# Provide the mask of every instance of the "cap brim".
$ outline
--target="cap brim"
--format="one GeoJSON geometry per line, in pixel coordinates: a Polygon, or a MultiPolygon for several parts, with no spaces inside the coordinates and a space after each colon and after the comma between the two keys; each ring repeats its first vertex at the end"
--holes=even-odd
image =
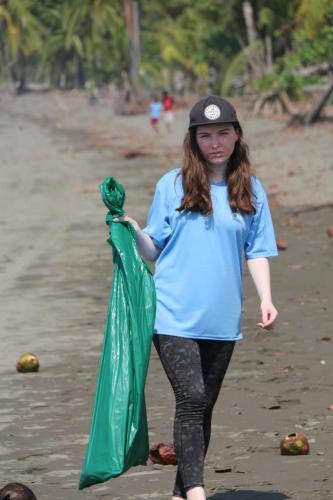
{"type": "Polygon", "coordinates": [[[219,124],[228,123],[239,123],[239,120],[237,119],[233,120],[217,121],[212,121],[208,123],[207,121],[193,124],[188,127],[189,129],[192,128],[203,125],[219,124]]]}

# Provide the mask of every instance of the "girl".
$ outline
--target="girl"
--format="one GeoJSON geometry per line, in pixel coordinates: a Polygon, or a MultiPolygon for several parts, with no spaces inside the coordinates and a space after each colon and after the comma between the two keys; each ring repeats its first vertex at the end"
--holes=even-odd
{"type": "Polygon", "coordinates": [[[265,329],[272,329],[278,313],[272,302],[268,258],[277,255],[274,231],[265,192],[259,180],[252,175],[247,148],[234,106],[220,96],[208,96],[195,104],[190,113],[189,129],[184,139],[182,168],[173,170],[162,177],[157,185],[146,228],[142,231],[137,222],[129,217],[121,218],[132,223],[137,233],[137,245],[144,258],[156,262],[155,279],[157,298],[157,309],[154,336],[154,344],[174,392],[176,401],[174,437],[178,466],[172,499],[206,500],[203,478],[204,461],[210,438],[212,412],[234,349],[235,342],[241,339],[242,275],[242,260],[244,255],[260,299],[261,319],[256,325],[265,329]]]}

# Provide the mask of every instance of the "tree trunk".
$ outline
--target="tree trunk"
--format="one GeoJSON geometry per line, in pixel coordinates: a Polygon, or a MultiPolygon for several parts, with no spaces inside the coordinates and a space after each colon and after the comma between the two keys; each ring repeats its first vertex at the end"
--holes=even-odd
{"type": "Polygon", "coordinates": [[[251,45],[258,39],[254,21],[253,10],[252,5],[250,1],[245,1],[242,3],[242,7],[245,24],[247,33],[248,44],[251,45]]]}
{"type": "Polygon", "coordinates": [[[60,73],[59,80],[59,85],[60,89],[65,89],[67,84],[67,77],[66,72],[63,68],[60,73]]]}
{"type": "Polygon", "coordinates": [[[84,72],[83,68],[82,59],[80,55],[76,53],[75,58],[75,87],[80,89],[84,88],[85,82],[84,72]]]}
{"type": "Polygon", "coordinates": [[[138,0],[122,0],[124,16],[129,38],[130,45],[129,54],[130,65],[129,72],[131,88],[133,94],[135,98],[138,98],[140,94],[138,71],[140,60],[140,39],[139,16],[139,4],[138,0]]]}
{"type": "Polygon", "coordinates": [[[0,48],[3,62],[5,78],[6,82],[7,91],[11,93],[14,92],[15,84],[13,77],[12,72],[9,54],[8,46],[5,39],[1,36],[1,33],[4,33],[4,25],[0,21],[0,48]]]}
{"type": "Polygon", "coordinates": [[[103,67],[101,51],[99,48],[95,53],[94,70],[94,77],[95,83],[99,88],[104,82],[103,67]]]}
{"type": "Polygon", "coordinates": [[[131,69],[131,79],[134,93],[137,98],[140,92],[139,85],[138,71],[141,57],[140,50],[140,37],[139,14],[139,4],[138,0],[133,1],[133,41],[132,46],[131,69]]]}
{"type": "Polygon", "coordinates": [[[18,71],[19,75],[18,80],[18,86],[16,90],[17,95],[18,94],[23,94],[26,90],[26,59],[23,53],[20,50],[18,60],[18,71]]]}
{"type": "Polygon", "coordinates": [[[252,5],[250,1],[243,1],[242,6],[243,13],[246,29],[249,49],[247,52],[247,56],[248,62],[251,67],[255,77],[258,78],[262,76],[265,72],[265,59],[264,48],[263,44],[259,38],[256,29],[252,5]]]}
{"type": "Polygon", "coordinates": [[[267,71],[269,72],[273,72],[273,55],[272,40],[271,36],[267,35],[265,38],[266,58],[266,63],[267,71]]]}

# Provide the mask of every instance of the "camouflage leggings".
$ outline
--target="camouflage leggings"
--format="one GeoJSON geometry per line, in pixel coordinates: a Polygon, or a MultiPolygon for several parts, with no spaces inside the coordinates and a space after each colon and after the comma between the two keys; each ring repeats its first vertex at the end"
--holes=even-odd
{"type": "Polygon", "coordinates": [[[178,463],[176,479],[173,494],[186,499],[186,491],[196,486],[203,486],[203,476],[204,460],[210,439],[212,412],[234,349],[235,341],[196,340],[167,335],[154,334],[153,338],[154,344],[174,392],[176,401],[176,408],[174,426],[174,439],[178,463]]]}

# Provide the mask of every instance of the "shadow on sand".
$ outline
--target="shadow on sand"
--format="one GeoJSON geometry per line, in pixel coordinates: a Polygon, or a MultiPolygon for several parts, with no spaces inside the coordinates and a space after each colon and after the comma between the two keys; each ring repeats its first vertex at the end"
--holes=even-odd
{"type": "Polygon", "coordinates": [[[285,500],[292,498],[282,493],[276,491],[272,491],[264,492],[266,491],[244,490],[240,490],[238,491],[232,491],[220,493],[212,494],[214,495],[208,497],[208,500],[285,500]]]}

